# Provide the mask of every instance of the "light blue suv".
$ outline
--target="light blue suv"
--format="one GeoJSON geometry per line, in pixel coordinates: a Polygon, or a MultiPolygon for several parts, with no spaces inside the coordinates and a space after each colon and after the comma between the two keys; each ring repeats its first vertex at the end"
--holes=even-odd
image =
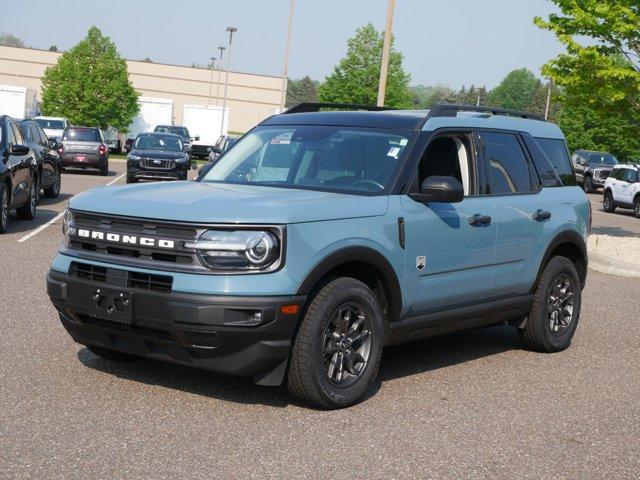
{"type": "Polygon", "coordinates": [[[198,181],[95,188],[72,198],[64,222],[65,241],[48,275],[48,293],[71,337],[105,359],[120,361],[146,357],[252,378],[258,385],[286,385],[292,394],[306,404],[324,408],[341,408],[361,400],[376,376],[384,346],[486,325],[507,324],[517,327],[528,347],[545,353],[567,349],[577,326],[587,270],[586,239],[590,229],[590,204],[575,179],[563,134],[557,126],[522,112],[442,104],[429,111],[334,111],[319,111],[328,105],[305,104],[266,120],[245,135],[198,181]]]}

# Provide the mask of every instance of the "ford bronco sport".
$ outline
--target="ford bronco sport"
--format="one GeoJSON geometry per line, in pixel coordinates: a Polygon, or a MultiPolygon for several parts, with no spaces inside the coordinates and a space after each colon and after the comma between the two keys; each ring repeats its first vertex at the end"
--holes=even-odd
{"type": "Polygon", "coordinates": [[[587,269],[586,239],[590,228],[590,203],[575,182],[563,134],[557,126],[522,112],[463,106],[436,106],[431,111],[318,111],[327,105],[305,104],[269,118],[250,131],[199,181],[94,188],[72,198],[63,225],[65,241],[48,275],[48,293],[72,339],[105,359],[122,361],[146,357],[252,378],[258,385],[285,385],[303,403],[323,408],[342,408],[360,400],[375,379],[384,346],[486,325],[508,324],[518,329],[529,348],[547,353],[568,348],[578,323],[587,269]]]}

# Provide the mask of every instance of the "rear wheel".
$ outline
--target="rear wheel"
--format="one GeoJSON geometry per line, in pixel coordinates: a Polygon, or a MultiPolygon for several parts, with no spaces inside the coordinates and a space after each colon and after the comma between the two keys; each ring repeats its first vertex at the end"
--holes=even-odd
{"type": "Polygon", "coordinates": [[[584,188],[585,192],[589,193],[593,193],[595,192],[595,188],[593,182],[593,180],[591,176],[587,176],[584,181],[584,188]]]}
{"type": "Polygon", "coordinates": [[[122,362],[130,362],[140,360],[140,357],[126,353],[113,350],[102,347],[97,346],[93,346],[87,345],[86,348],[96,355],[104,359],[109,361],[122,362]]]}
{"type": "Polygon", "coordinates": [[[107,176],[108,174],[109,167],[108,166],[108,162],[104,165],[106,166],[101,167],[100,172],[101,175],[103,176],[107,176]]]}
{"type": "Polygon", "coordinates": [[[9,217],[9,197],[6,184],[3,181],[0,185],[0,234],[7,232],[9,217]]]}
{"type": "Polygon", "coordinates": [[[53,182],[48,188],[44,189],[44,193],[45,197],[50,198],[58,198],[61,188],[61,174],[59,170],[54,170],[53,175],[53,182]]]}
{"type": "Polygon", "coordinates": [[[616,208],[612,194],[610,191],[608,191],[604,193],[603,206],[604,211],[608,213],[612,213],[614,212],[616,208]]]}
{"type": "Polygon", "coordinates": [[[533,308],[526,322],[523,332],[523,336],[527,345],[534,350],[545,352],[556,352],[566,349],[570,344],[578,323],[581,305],[581,286],[579,276],[573,263],[565,257],[556,256],[549,261],[544,270],[535,293],[533,308]]]}
{"type": "Polygon", "coordinates": [[[288,390],[301,401],[309,405],[321,408],[332,409],[347,407],[359,401],[366,393],[376,376],[382,352],[384,327],[382,310],[374,294],[363,282],[350,278],[339,278],[329,282],[315,294],[311,300],[293,345],[287,381],[288,390]]]}
{"type": "Polygon", "coordinates": [[[640,195],[639,195],[635,198],[634,203],[634,215],[636,218],[640,218],[640,195]]]}
{"type": "Polygon", "coordinates": [[[36,176],[32,178],[31,186],[29,192],[29,196],[26,202],[16,210],[18,218],[25,220],[31,220],[35,218],[37,197],[36,195],[37,189],[37,181],[36,176]]]}

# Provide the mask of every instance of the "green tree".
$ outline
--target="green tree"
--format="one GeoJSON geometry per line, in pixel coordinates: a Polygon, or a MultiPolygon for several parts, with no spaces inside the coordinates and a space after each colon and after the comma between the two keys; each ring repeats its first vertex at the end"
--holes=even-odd
{"type": "Polygon", "coordinates": [[[532,72],[525,68],[514,70],[507,75],[498,86],[493,89],[489,95],[488,102],[491,106],[525,111],[529,109],[533,103],[535,92],[540,86],[540,80],[532,72]]]}
{"type": "Polygon", "coordinates": [[[640,138],[631,134],[631,127],[623,118],[615,115],[604,119],[597,115],[589,106],[582,106],[564,105],[560,110],[556,119],[566,137],[571,150],[582,149],[605,151],[611,152],[620,160],[630,160],[637,159],[640,155],[640,138]]]}
{"type": "Polygon", "coordinates": [[[318,88],[319,82],[312,80],[308,75],[299,79],[289,79],[287,84],[286,103],[286,108],[291,107],[304,102],[318,102],[318,88]]]}
{"type": "Polygon", "coordinates": [[[68,117],[72,124],[96,126],[104,129],[111,125],[122,131],[126,130],[139,110],[137,93],[129,80],[126,61],[118,54],[115,44],[94,25],[89,30],[85,39],[59,57],[57,64],[46,69],[43,79],[42,110],[44,114],[68,117]]]}
{"type": "Polygon", "coordinates": [[[452,89],[445,85],[438,84],[434,86],[420,85],[411,86],[411,90],[413,98],[413,108],[420,109],[427,109],[435,104],[444,102],[454,93],[452,89]]]}
{"type": "Polygon", "coordinates": [[[545,65],[542,70],[544,75],[550,77],[563,88],[563,101],[574,106],[587,105],[599,116],[606,119],[616,115],[624,118],[630,126],[634,124],[636,137],[640,132],[640,63],[640,2],[636,0],[552,0],[560,8],[561,14],[551,14],[546,21],[537,16],[533,22],[539,27],[553,32],[566,47],[566,51],[545,65]]]}
{"type": "MultiPolygon", "coordinates": [[[[339,102],[363,104],[375,104],[377,100],[383,41],[383,32],[378,32],[372,24],[368,24],[356,30],[355,36],[348,40],[348,48],[346,56],[342,59],[318,90],[319,99],[323,102],[339,102]]],[[[404,71],[402,65],[403,55],[394,49],[392,40],[389,63],[385,101],[385,105],[401,108],[410,108],[412,104],[412,93],[409,85],[410,75],[404,71]]]]}
{"type": "Polygon", "coordinates": [[[26,46],[24,42],[20,39],[9,33],[0,33],[0,46],[16,47],[25,48],[26,46]]]}

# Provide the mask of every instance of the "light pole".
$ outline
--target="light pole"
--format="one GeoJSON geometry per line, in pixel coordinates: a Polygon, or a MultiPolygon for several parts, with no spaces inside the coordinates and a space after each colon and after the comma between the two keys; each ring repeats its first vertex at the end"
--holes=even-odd
{"type": "Polygon", "coordinates": [[[212,92],[213,79],[213,75],[216,57],[209,57],[211,61],[211,72],[210,77],[209,94],[209,98],[208,103],[210,106],[211,102],[212,92]]]}
{"type": "Polygon", "coordinates": [[[551,99],[553,84],[553,80],[549,79],[548,89],[546,102],[545,111],[545,117],[544,115],[545,120],[548,120],[548,118],[550,110],[551,103],[551,99]]]}
{"type": "MultiPolygon", "coordinates": [[[[218,69],[218,76],[216,90],[216,105],[218,104],[219,98],[220,77],[221,76],[220,67],[218,69]]],[[[221,65],[223,57],[223,53],[225,49],[227,48],[223,46],[219,46],[218,49],[220,51],[219,58],[219,65],[221,65]]]]}
{"type": "Polygon", "coordinates": [[[392,33],[393,16],[396,0],[388,0],[387,18],[384,38],[380,72],[379,87],[377,101],[377,106],[384,106],[386,90],[387,76],[392,33]]]}
{"type": "Polygon", "coordinates": [[[292,29],[292,22],[295,6],[295,0],[291,0],[290,5],[288,23],[286,40],[285,47],[284,59],[282,77],[282,83],[280,105],[281,112],[284,109],[286,97],[286,93],[288,80],[288,64],[290,48],[291,37],[292,29]]]}
{"type": "Polygon", "coordinates": [[[225,79],[224,95],[223,96],[222,114],[221,130],[220,134],[222,135],[224,130],[224,121],[226,106],[228,87],[229,73],[231,57],[231,51],[233,34],[238,31],[238,28],[230,26],[225,29],[229,34],[228,52],[227,59],[225,79]]]}

